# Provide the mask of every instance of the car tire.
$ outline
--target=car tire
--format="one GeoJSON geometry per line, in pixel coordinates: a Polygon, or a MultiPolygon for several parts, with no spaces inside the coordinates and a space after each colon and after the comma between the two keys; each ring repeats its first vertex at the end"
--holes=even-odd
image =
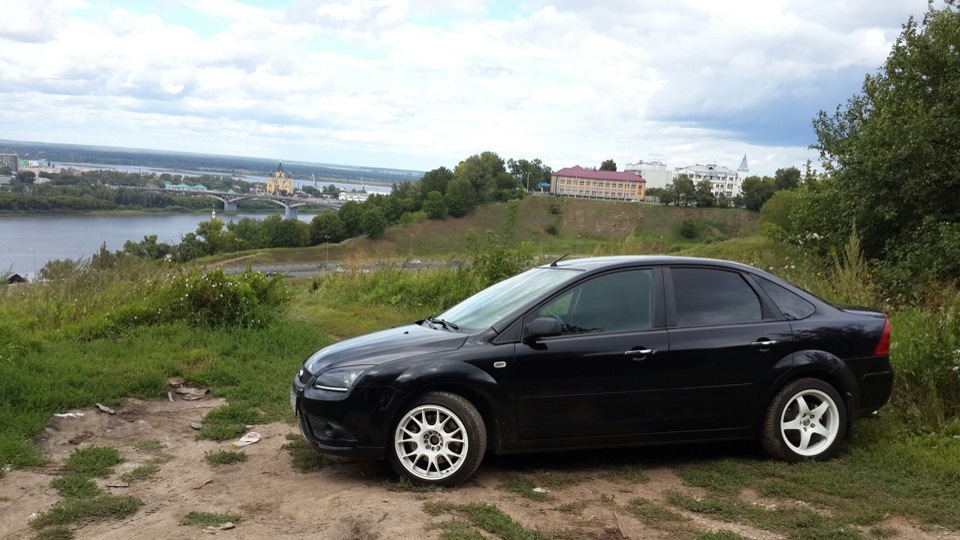
{"type": "Polygon", "coordinates": [[[776,458],[790,462],[829,459],[838,451],[844,440],[847,428],[847,414],[845,404],[834,387],[822,380],[814,378],[803,378],[791,382],[781,389],[771,401],[762,426],[761,443],[767,453],[776,458]]]}
{"type": "Polygon", "coordinates": [[[428,392],[419,396],[406,406],[393,425],[387,451],[388,461],[398,474],[417,484],[426,485],[452,486],[463,482],[475,472],[485,454],[487,439],[485,424],[480,414],[470,401],[456,394],[445,392],[428,392]]]}

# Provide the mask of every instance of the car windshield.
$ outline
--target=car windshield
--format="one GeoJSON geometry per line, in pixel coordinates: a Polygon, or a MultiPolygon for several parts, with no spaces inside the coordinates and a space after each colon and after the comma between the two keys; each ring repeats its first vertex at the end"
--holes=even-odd
{"type": "Polygon", "coordinates": [[[503,317],[542,293],[561,284],[573,279],[580,274],[579,270],[554,267],[542,267],[529,270],[498,283],[470,297],[441,314],[437,318],[452,322],[468,332],[491,327],[503,317]]]}

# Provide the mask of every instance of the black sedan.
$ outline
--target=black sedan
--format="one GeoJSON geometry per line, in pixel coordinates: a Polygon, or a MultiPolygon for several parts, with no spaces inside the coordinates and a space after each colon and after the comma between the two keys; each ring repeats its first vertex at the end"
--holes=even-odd
{"type": "Polygon", "coordinates": [[[878,410],[890,397],[893,376],[889,358],[890,322],[882,312],[838,308],[766,272],[742,264],[708,259],[648,256],[580,259],[533,268],[478,293],[434,318],[346,340],[319,350],[303,364],[291,389],[291,401],[305,439],[320,453],[388,459],[398,473],[422,484],[454,485],[470,477],[488,449],[502,453],[758,438],[768,454],[786,461],[825,459],[836,453],[854,419],[878,410]]]}

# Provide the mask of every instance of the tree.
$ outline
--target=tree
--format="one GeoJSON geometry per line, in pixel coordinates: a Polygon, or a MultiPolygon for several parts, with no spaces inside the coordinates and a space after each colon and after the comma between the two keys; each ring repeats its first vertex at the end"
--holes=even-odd
{"type": "Polygon", "coordinates": [[[856,228],[865,257],[906,264],[918,272],[931,271],[939,277],[955,281],[960,274],[960,249],[949,240],[960,236],[960,174],[960,87],[957,83],[960,70],[960,14],[949,7],[937,11],[931,5],[920,24],[911,17],[905,25],[883,67],[875,74],[866,76],[861,92],[831,114],[821,111],[813,123],[826,171],[834,177],[841,210],[822,216],[829,230],[817,233],[839,236],[828,240],[839,245],[856,228]]]}
{"type": "Polygon", "coordinates": [[[328,211],[315,216],[311,222],[310,227],[311,246],[330,242],[339,242],[344,239],[344,229],[343,224],[339,216],[336,212],[328,211]]]}
{"type": "Polygon", "coordinates": [[[450,214],[455,217],[462,217],[474,209],[476,205],[476,194],[472,186],[469,181],[463,178],[459,178],[451,181],[444,197],[444,202],[450,214]]]}
{"type": "Polygon", "coordinates": [[[506,161],[509,172],[523,188],[532,191],[537,191],[540,183],[549,183],[552,173],[552,169],[548,166],[543,164],[539,157],[530,161],[525,159],[515,160],[511,158],[506,161]]]}
{"type": "Polygon", "coordinates": [[[361,232],[372,238],[378,238],[383,236],[388,223],[380,209],[374,206],[367,206],[363,211],[361,218],[361,232]]]}
{"type": "Polygon", "coordinates": [[[770,199],[776,190],[775,184],[773,179],[768,177],[750,176],[743,180],[741,187],[744,205],[749,210],[759,211],[766,201],[770,199]]]}
{"type": "Polygon", "coordinates": [[[36,179],[36,173],[32,171],[26,170],[21,170],[16,173],[15,178],[16,181],[23,184],[33,184],[36,179]]]}
{"type": "Polygon", "coordinates": [[[617,165],[613,159],[607,159],[600,164],[599,171],[610,171],[617,172],[617,165]]]}
{"type": "Polygon", "coordinates": [[[344,229],[344,233],[346,237],[353,237],[358,236],[361,232],[361,226],[360,221],[363,208],[360,203],[353,201],[348,201],[342,205],[338,212],[344,229]]]}
{"type": "Polygon", "coordinates": [[[424,202],[423,209],[429,219],[443,219],[447,213],[447,208],[444,202],[443,195],[438,191],[432,191],[428,193],[426,201],[424,202]]]}
{"type": "Polygon", "coordinates": [[[695,200],[696,187],[693,181],[687,174],[681,174],[676,177],[668,188],[672,188],[672,197],[676,206],[687,206],[695,200]]]}
{"type": "Polygon", "coordinates": [[[790,167],[785,169],[777,169],[774,178],[775,187],[776,191],[789,190],[794,190],[800,185],[801,171],[795,167],[790,167]]]}
{"type": "Polygon", "coordinates": [[[496,188],[496,182],[499,175],[506,172],[504,161],[494,152],[487,151],[480,154],[472,156],[461,162],[453,173],[453,180],[461,179],[469,182],[474,191],[476,201],[480,203],[489,202],[494,200],[496,188]]]}
{"type": "Polygon", "coordinates": [[[442,167],[429,171],[420,179],[421,189],[422,193],[428,193],[432,191],[437,191],[442,195],[446,193],[447,186],[453,177],[453,172],[446,168],[442,167]]]}
{"type": "Polygon", "coordinates": [[[694,199],[698,207],[711,207],[715,205],[716,199],[712,191],[712,184],[709,179],[703,179],[696,183],[694,199]]]}

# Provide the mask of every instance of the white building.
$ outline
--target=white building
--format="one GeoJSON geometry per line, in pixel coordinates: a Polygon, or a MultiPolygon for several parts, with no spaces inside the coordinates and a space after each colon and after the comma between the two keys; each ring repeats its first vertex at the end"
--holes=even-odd
{"type": "Polygon", "coordinates": [[[659,161],[645,161],[641,160],[636,163],[629,163],[625,165],[624,172],[637,174],[647,181],[646,188],[664,188],[672,181],[673,176],[665,164],[659,161]]]}
{"type": "Polygon", "coordinates": [[[371,194],[365,191],[340,191],[339,196],[339,200],[345,202],[351,201],[358,202],[364,202],[368,199],[371,194]]]}
{"type": "MultiPolygon", "coordinates": [[[[710,181],[713,194],[718,197],[722,195],[729,200],[741,194],[741,188],[742,178],[738,172],[726,167],[713,164],[697,164],[691,166],[675,168],[673,176],[687,175],[696,184],[705,179],[710,181]]],[[[746,156],[740,166],[746,173],[746,156]]]]}

